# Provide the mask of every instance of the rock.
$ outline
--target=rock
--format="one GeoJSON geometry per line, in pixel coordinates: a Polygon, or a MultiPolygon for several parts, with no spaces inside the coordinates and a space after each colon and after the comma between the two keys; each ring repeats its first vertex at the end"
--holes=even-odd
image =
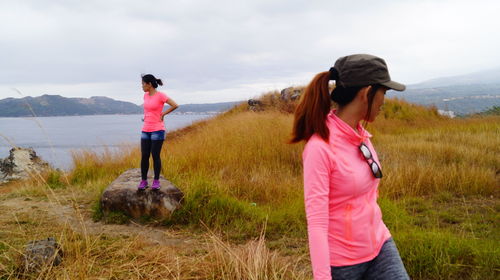
{"type": "Polygon", "coordinates": [[[262,102],[260,100],[250,99],[248,100],[249,110],[254,111],[261,111],[262,109],[262,102]]]}
{"type": "Polygon", "coordinates": [[[33,241],[28,242],[26,246],[25,253],[22,257],[22,264],[21,271],[25,273],[29,273],[38,272],[47,267],[59,265],[62,261],[63,253],[60,246],[53,237],[49,237],[49,238],[41,240],[33,241]]]}
{"type": "Polygon", "coordinates": [[[251,106],[255,106],[262,105],[262,102],[258,100],[253,99],[249,99],[248,101],[248,105],[251,106]]]}
{"type": "Polygon", "coordinates": [[[25,179],[46,171],[50,168],[49,164],[38,157],[33,149],[29,148],[24,148],[16,147],[9,150],[9,156],[4,159],[0,159],[0,184],[5,183],[12,180],[25,179]]]}
{"type": "Polygon", "coordinates": [[[109,212],[116,211],[122,212],[134,218],[145,216],[153,217],[162,219],[170,217],[171,213],[175,210],[180,208],[184,194],[170,182],[160,175],[160,179],[161,189],[152,191],[149,187],[145,190],[137,191],[137,186],[141,179],[141,173],[139,168],[127,170],[123,173],[108,186],[103,193],[101,199],[101,205],[104,215],[107,215],[109,212]]]}
{"type": "Polygon", "coordinates": [[[294,100],[295,100],[301,97],[302,91],[301,89],[297,89],[293,87],[289,87],[284,89],[281,91],[281,100],[285,101],[294,100]]]}
{"type": "Polygon", "coordinates": [[[293,100],[299,99],[302,93],[302,90],[298,89],[294,89],[293,93],[290,95],[290,99],[293,100]]]}
{"type": "Polygon", "coordinates": [[[286,88],[282,90],[281,91],[281,98],[280,96],[281,100],[282,100],[286,101],[290,99],[290,95],[293,90],[293,87],[289,87],[287,88],[286,88]]]}

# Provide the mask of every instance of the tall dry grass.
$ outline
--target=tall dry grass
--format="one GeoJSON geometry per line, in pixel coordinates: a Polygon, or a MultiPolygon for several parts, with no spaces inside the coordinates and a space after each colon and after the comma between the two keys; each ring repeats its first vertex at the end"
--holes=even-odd
{"type": "MultiPolygon", "coordinates": [[[[87,228],[88,215],[78,207],[82,201],[75,198],[79,186],[89,187],[89,184],[78,185],[70,183],[61,186],[65,179],[54,175],[53,171],[13,185],[17,190],[13,191],[14,196],[26,197],[27,201],[36,200],[47,201],[54,209],[61,208],[61,219],[54,219],[48,215],[46,209],[38,210],[38,206],[33,206],[33,211],[12,212],[0,204],[0,211],[4,212],[0,219],[0,279],[221,279],[307,279],[309,269],[303,269],[305,257],[288,258],[276,250],[269,250],[263,234],[257,238],[238,245],[224,241],[221,235],[211,231],[193,236],[186,232],[180,234],[180,238],[187,238],[191,242],[181,246],[152,244],[147,238],[148,228],[142,234],[136,235],[124,233],[123,237],[91,233],[87,228]],[[48,236],[54,236],[61,247],[64,257],[60,266],[47,265],[36,272],[22,270],[23,245],[32,240],[44,239],[48,236]],[[62,206],[70,204],[74,211],[70,214],[62,210],[62,206]],[[301,270],[296,268],[302,264],[301,270]]],[[[118,155],[108,155],[102,157],[95,157],[87,153],[80,153],[86,159],[101,160],[118,155]]],[[[94,183],[100,184],[101,180],[95,178],[94,183]]]]}
{"type": "Polygon", "coordinates": [[[382,191],[390,197],[403,196],[428,195],[439,192],[445,191],[460,195],[489,195],[498,194],[500,183],[500,148],[500,126],[498,118],[484,118],[479,121],[474,119],[467,119],[447,120],[426,128],[416,129],[408,129],[405,133],[379,134],[375,139],[375,144],[381,157],[386,176],[382,182],[382,191]]]}
{"type": "Polygon", "coordinates": [[[284,258],[276,251],[269,250],[266,244],[264,234],[261,234],[258,239],[254,239],[243,245],[235,246],[225,242],[213,233],[210,237],[211,244],[211,248],[208,259],[212,261],[213,265],[210,271],[211,276],[214,279],[234,280],[238,279],[247,280],[262,280],[295,279],[309,279],[309,271],[303,268],[306,258],[302,256],[284,258]]]}

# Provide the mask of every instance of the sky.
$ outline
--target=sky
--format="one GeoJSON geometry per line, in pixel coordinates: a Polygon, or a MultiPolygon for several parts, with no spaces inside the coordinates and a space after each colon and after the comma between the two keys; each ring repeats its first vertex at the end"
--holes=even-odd
{"type": "Polygon", "coordinates": [[[379,56],[386,60],[393,80],[407,84],[412,84],[439,77],[458,75],[500,67],[500,15],[500,1],[476,0],[393,0],[363,1],[313,0],[306,1],[290,0],[213,1],[171,0],[52,0],[0,0],[0,98],[57,94],[67,97],[105,96],[138,104],[142,104],[141,74],[151,73],[164,81],[165,85],[159,88],[179,104],[236,101],[257,97],[263,93],[291,86],[306,85],[316,73],[328,70],[338,57],[356,53],[367,53],[379,56]]]}

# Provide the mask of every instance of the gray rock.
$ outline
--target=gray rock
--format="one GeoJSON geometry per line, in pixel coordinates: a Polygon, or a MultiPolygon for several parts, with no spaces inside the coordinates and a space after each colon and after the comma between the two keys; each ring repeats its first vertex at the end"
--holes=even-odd
{"type": "Polygon", "coordinates": [[[4,159],[0,159],[0,184],[5,183],[12,180],[24,179],[35,176],[46,171],[50,169],[49,164],[38,157],[33,149],[29,148],[24,148],[16,147],[9,150],[9,156],[4,159]]]}
{"type": "Polygon", "coordinates": [[[248,101],[248,105],[251,106],[255,106],[262,105],[262,102],[258,100],[253,99],[249,99],[248,101]]]}
{"type": "Polygon", "coordinates": [[[282,90],[281,93],[280,99],[284,101],[295,100],[299,99],[302,93],[302,91],[301,89],[292,87],[289,87],[282,90]]]}
{"type": "Polygon", "coordinates": [[[262,109],[262,105],[263,105],[261,101],[260,100],[250,99],[248,100],[249,110],[254,111],[261,111],[262,109]]]}
{"type": "MultiPolygon", "coordinates": [[[[161,189],[152,191],[149,187],[145,190],[137,190],[137,186],[141,179],[141,173],[139,168],[127,170],[123,173],[104,190],[101,199],[101,205],[104,215],[107,215],[109,212],[116,211],[122,212],[134,218],[138,218],[142,216],[148,216],[162,219],[170,217],[171,213],[175,210],[180,208],[184,194],[170,182],[160,175],[160,179],[161,189]]],[[[150,179],[149,183],[152,183],[150,179]]]]}
{"type": "Polygon", "coordinates": [[[290,98],[291,100],[295,100],[299,99],[302,93],[302,90],[298,89],[294,89],[292,95],[291,93],[290,98]]]}
{"type": "Polygon", "coordinates": [[[288,101],[290,98],[290,96],[293,90],[293,87],[290,87],[286,88],[282,90],[281,91],[281,97],[280,95],[281,100],[288,101]]]}
{"type": "Polygon", "coordinates": [[[28,242],[26,246],[25,253],[22,257],[22,265],[21,270],[25,273],[29,273],[38,272],[47,267],[59,265],[62,261],[63,256],[63,252],[60,246],[53,237],[49,237],[49,238],[41,240],[32,241],[28,242]]]}

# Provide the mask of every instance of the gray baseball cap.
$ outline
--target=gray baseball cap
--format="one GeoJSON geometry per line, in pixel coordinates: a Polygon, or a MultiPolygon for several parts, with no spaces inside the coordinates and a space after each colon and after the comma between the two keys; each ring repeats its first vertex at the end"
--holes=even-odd
{"type": "Polygon", "coordinates": [[[373,85],[380,84],[396,91],[405,91],[406,86],[400,83],[391,80],[386,62],[381,58],[372,55],[364,54],[356,54],[342,57],[336,60],[334,67],[330,70],[332,78],[339,84],[344,87],[353,87],[373,85]],[[333,74],[332,72],[338,72],[333,74]]]}

